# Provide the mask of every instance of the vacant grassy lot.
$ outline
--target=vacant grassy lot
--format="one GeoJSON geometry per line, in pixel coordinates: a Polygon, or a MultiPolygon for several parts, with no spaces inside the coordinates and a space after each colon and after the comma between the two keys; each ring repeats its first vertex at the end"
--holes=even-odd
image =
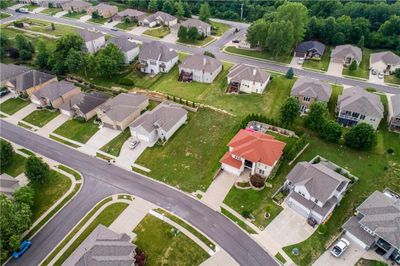
{"type": "Polygon", "coordinates": [[[207,37],[202,40],[186,40],[178,39],[179,44],[180,43],[192,45],[198,46],[202,46],[209,43],[210,42],[214,39],[212,36],[209,36],[207,37]]]}
{"type": "Polygon", "coordinates": [[[0,12],[0,19],[4,19],[11,16],[10,15],[10,14],[2,12],[0,12]]]}
{"type": "Polygon", "coordinates": [[[200,264],[210,256],[207,253],[188,237],[182,233],[175,235],[173,231],[175,229],[166,223],[151,215],[147,215],[133,231],[138,235],[134,243],[144,251],[146,255],[146,264],[151,265],[174,265],[174,264],[191,266],[200,264]]]}
{"type": "Polygon", "coordinates": [[[52,16],[62,11],[62,8],[50,8],[46,9],[40,12],[40,13],[45,14],[52,16]]]}
{"type": "Polygon", "coordinates": [[[28,24],[30,25],[24,28],[24,29],[33,31],[43,33],[60,37],[66,34],[73,33],[75,32],[75,28],[71,26],[66,26],[68,25],[54,23],[55,29],[53,30],[51,25],[52,23],[48,21],[35,19],[21,19],[23,20],[18,20],[20,21],[28,24]]]}
{"type": "Polygon", "coordinates": [[[24,100],[20,98],[11,98],[0,104],[0,111],[9,115],[13,115],[14,114],[23,108],[30,104],[31,103],[27,100],[24,100]]]}
{"type": "Polygon", "coordinates": [[[63,17],[71,18],[76,19],[78,19],[86,15],[86,13],[84,12],[79,12],[81,13],[75,12],[70,12],[66,14],[63,17]]]}
{"type": "Polygon", "coordinates": [[[227,52],[234,53],[240,55],[252,57],[262,59],[275,61],[287,64],[291,62],[292,57],[292,53],[291,52],[287,54],[283,55],[279,55],[275,57],[273,55],[266,51],[250,50],[237,48],[232,46],[230,46],[225,49],[227,52]]]}
{"type": "Polygon", "coordinates": [[[400,79],[394,76],[396,75],[393,74],[391,75],[385,75],[384,79],[385,83],[388,83],[400,85],[400,79]]]}
{"type": "Polygon", "coordinates": [[[170,31],[169,27],[157,27],[159,28],[150,29],[146,30],[143,34],[157,38],[162,38],[169,34],[170,32],[170,31]]]}
{"type": "Polygon", "coordinates": [[[60,114],[58,111],[51,111],[44,109],[42,110],[37,110],[33,112],[24,118],[23,117],[23,121],[27,122],[38,127],[42,127],[48,123],[60,114]]]}
{"type": "Polygon", "coordinates": [[[362,51],[362,60],[360,64],[355,71],[350,71],[348,67],[345,67],[342,74],[344,75],[367,79],[369,78],[369,70],[370,56],[371,50],[364,48],[362,51]]]}
{"type": "Polygon", "coordinates": [[[335,110],[337,102],[338,96],[342,94],[343,88],[342,86],[337,85],[333,85],[332,88],[332,92],[331,97],[328,103],[329,114],[331,119],[336,119],[335,110]]]}
{"type": "Polygon", "coordinates": [[[126,129],[116,137],[109,142],[100,149],[100,150],[115,156],[118,157],[120,153],[120,151],[123,145],[130,137],[131,136],[130,133],[129,127],[126,129]]]}
{"type": "Polygon", "coordinates": [[[151,148],[147,148],[138,159],[137,163],[151,169],[150,176],[154,178],[180,188],[185,191],[193,191],[200,190],[205,191],[212,181],[212,177],[219,166],[219,160],[226,150],[226,145],[236,132],[238,123],[237,119],[224,114],[206,109],[201,109],[196,113],[191,113],[188,124],[179,129],[171,139],[163,146],[155,146],[151,148]]]}
{"type": "Polygon", "coordinates": [[[11,162],[11,163],[4,167],[1,167],[0,169],[0,173],[6,173],[11,176],[13,177],[17,177],[19,175],[24,172],[24,170],[26,158],[19,154],[15,154],[11,162]]]}
{"type": "Polygon", "coordinates": [[[328,69],[329,63],[330,61],[331,47],[327,47],[325,51],[321,60],[315,60],[309,59],[304,61],[303,66],[305,68],[309,68],[326,72],[328,69]]]}
{"type": "Polygon", "coordinates": [[[131,30],[135,28],[136,26],[137,28],[137,22],[133,22],[133,21],[128,23],[125,21],[124,21],[120,23],[115,26],[117,28],[124,30],[131,30]]]}
{"type": "Polygon", "coordinates": [[[64,137],[77,141],[81,143],[86,143],[99,129],[99,125],[93,123],[94,119],[93,117],[92,119],[86,122],[81,122],[74,119],[66,121],[66,122],[53,132],[64,137]]]}
{"type": "Polygon", "coordinates": [[[216,36],[220,36],[224,34],[226,31],[230,29],[230,26],[227,24],[219,22],[214,21],[210,21],[210,23],[216,30],[214,35],[216,36]]]}

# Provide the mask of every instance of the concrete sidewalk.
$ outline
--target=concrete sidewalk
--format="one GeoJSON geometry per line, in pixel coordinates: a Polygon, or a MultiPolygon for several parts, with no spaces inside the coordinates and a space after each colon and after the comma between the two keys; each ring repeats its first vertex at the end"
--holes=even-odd
{"type": "Polygon", "coordinates": [[[199,265],[202,266],[239,266],[239,265],[227,252],[223,250],[219,250],[219,251],[201,264],[199,265]]]}
{"type": "Polygon", "coordinates": [[[18,124],[18,122],[37,109],[37,107],[33,104],[31,103],[17,112],[11,116],[7,118],[5,118],[5,120],[14,124],[18,124]]]}
{"type": "Polygon", "coordinates": [[[38,134],[45,137],[49,137],[50,134],[55,130],[69,119],[69,117],[65,115],[61,114],[59,115],[44,126],[42,128],[38,129],[37,134],[38,134]]]}

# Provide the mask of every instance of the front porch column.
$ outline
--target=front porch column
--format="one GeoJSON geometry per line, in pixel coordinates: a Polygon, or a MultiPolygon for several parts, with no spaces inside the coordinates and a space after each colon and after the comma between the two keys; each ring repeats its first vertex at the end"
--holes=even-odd
{"type": "Polygon", "coordinates": [[[387,260],[389,259],[389,258],[395,250],[395,249],[392,245],[391,247],[387,253],[382,257],[387,260]]]}

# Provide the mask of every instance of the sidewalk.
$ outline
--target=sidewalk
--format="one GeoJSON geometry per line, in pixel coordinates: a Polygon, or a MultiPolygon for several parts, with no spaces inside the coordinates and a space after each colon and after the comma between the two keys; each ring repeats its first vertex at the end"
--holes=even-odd
{"type": "Polygon", "coordinates": [[[37,109],[35,105],[31,103],[20,110],[11,116],[3,119],[14,124],[18,124],[18,122],[37,109]]]}
{"type": "Polygon", "coordinates": [[[41,128],[39,130],[38,128],[37,134],[38,134],[44,137],[49,137],[50,134],[56,129],[68,120],[69,118],[68,116],[61,114],[59,115],[41,128]]]}

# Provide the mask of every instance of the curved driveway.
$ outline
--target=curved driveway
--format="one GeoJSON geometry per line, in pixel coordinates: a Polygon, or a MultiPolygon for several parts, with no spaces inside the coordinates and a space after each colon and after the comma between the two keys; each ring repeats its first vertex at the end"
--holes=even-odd
{"type": "Polygon", "coordinates": [[[240,229],[228,219],[219,213],[214,211],[199,201],[177,190],[133,172],[129,172],[113,165],[108,164],[94,157],[89,156],[78,151],[4,121],[0,121],[0,136],[47,157],[80,171],[85,179],[84,186],[77,196],[54,217],[32,240],[33,244],[26,254],[16,261],[10,261],[8,265],[38,265],[46,256],[94,205],[104,197],[117,193],[131,193],[162,207],[174,213],[192,224],[207,235],[226,251],[241,265],[279,265],[274,259],[247,234],[240,229]]]}

